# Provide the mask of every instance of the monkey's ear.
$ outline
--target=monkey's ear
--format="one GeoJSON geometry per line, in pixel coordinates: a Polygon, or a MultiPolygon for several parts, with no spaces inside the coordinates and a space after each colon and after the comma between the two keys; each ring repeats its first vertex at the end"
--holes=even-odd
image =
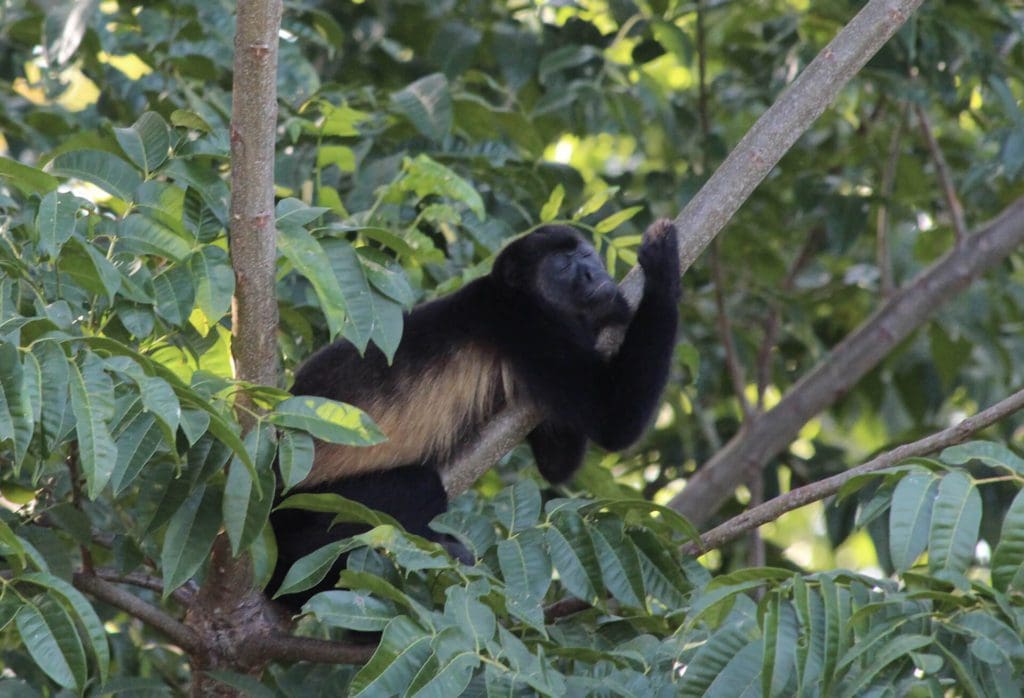
{"type": "Polygon", "coordinates": [[[527,281],[529,264],[524,261],[524,247],[516,240],[499,253],[493,265],[491,275],[503,287],[514,289],[522,288],[527,281]]]}

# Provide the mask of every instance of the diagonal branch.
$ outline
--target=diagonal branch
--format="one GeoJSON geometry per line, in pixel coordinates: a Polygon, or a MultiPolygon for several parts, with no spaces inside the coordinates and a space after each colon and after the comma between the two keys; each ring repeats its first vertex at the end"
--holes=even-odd
{"type": "Polygon", "coordinates": [[[73,576],[73,583],[76,588],[106,603],[119,609],[144,622],[166,636],[188,654],[202,653],[202,645],[199,635],[191,628],[172,617],[159,608],[150,604],[129,592],[92,574],[84,572],[76,572],[73,576]]]}
{"type": "Polygon", "coordinates": [[[703,534],[699,546],[695,543],[685,546],[683,550],[688,554],[699,554],[719,547],[766,523],[773,521],[785,513],[835,494],[843,485],[854,477],[887,468],[909,458],[929,454],[964,441],[975,433],[1024,408],[1024,388],[1001,401],[953,426],[911,443],[901,445],[877,456],[863,464],[831,477],[800,487],[744,512],[703,534]]]}
{"type": "Polygon", "coordinates": [[[751,420],[688,481],[686,487],[668,504],[698,525],[707,520],[732,493],[734,489],[785,449],[806,422],[844,395],[869,371],[879,364],[895,347],[929,319],[939,307],[981,275],[1002,261],[1013,250],[1024,242],[1024,200],[1023,196],[1010,205],[996,218],[915,278],[911,283],[892,296],[797,383],[793,386],[775,407],[751,420]]]}
{"type": "MultiPolygon", "coordinates": [[[[675,221],[680,234],[681,270],[687,270],[780,159],[835,98],[840,90],[902,25],[924,0],[870,0],[818,55],[758,120],[675,221]]],[[[488,424],[479,437],[443,474],[446,488],[452,495],[466,490],[488,469],[494,465],[538,423],[538,415],[527,409],[512,409],[504,411],[488,424]]],[[[642,294],[643,282],[640,268],[633,268],[621,285],[624,294],[635,306],[642,294]]]]}

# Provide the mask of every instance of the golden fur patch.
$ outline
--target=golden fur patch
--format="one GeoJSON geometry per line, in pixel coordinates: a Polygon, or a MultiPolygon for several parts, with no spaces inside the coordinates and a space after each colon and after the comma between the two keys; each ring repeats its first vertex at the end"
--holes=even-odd
{"type": "Polygon", "coordinates": [[[458,439],[474,432],[474,427],[486,421],[494,412],[502,399],[511,400],[515,394],[513,377],[510,368],[492,352],[478,347],[461,347],[451,357],[439,361],[419,374],[403,374],[397,381],[401,400],[378,398],[358,406],[371,416],[388,439],[385,443],[369,447],[355,447],[317,442],[314,470],[302,485],[309,486],[367,472],[385,470],[404,465],[420,463],[430,458],[443,465],[459,447],[458,439]]]}

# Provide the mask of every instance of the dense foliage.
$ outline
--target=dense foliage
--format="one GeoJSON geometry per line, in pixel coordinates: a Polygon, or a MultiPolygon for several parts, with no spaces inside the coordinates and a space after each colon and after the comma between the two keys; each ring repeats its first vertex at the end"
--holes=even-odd
{"type": "MultiPolygon", "coordinates": [[[[305,589],[319,581],[340,551],[354,549],[338,589],[313,598],[298,632],[339,639],[348,631],[383,632],[379,649],[365,666],[273,665],[259,678],[222,675],[254,695],[514,695],[1019,695],[1024,686],[1024,461],[1013,452],[1021,419],[1005,421],[980,440],[851,483],[835,501],[791,514],[765,530],[764,563],[751,567],[759,541],[738,542],[697,561],[679,554],[693,527],[664,505],[690,475],[742,427],[746,411],[769,407],[892,292],[956,244],[958,220],[941,175],[946,166],[969,226],[989,220],[1021,193],[1024,168],[1024,15],[998,1],[926,3],[801,140],[738,214],[714,250],[684,278],[683,329],[674,375],[656,424],[641,446],[623,455],[593,452],[571,488],[547,489],[520,448],[436,523],[468,544],[481,563],[467,567],[360,506],[323,496],[291,501],[375,525],[371,531],[298,562],[285,584],[305,589]],[[557,602],[572,596],[592,608],[562,617],[557,602]],[[723,349],[723,316],[736,356],[723,349]]],[[[224,0],[47,3],[15,0],[0,8],[0,656],[0,695],[175,693],[188,683],[188,661],[152,627],[75,589],[81,574],[109,579],[178,618],[201,580],[215,535],[226,530],[234,550],[253,555],[258,582],[266,582],[276,550],[267,523],[277,460],[286,488],[302,480],[312,463],[313,439],[367,445],[381,436],[354,408],[232,380],[230,306],[235,285],[226,231],[233,4],[224,0]],[[267,411],[244,440],[231,406],[241,390],[267,411]]],[[[276,165],[280,344],[286,374],[315,348],[337,335],[393,353],[401,337],[402,310],[481,275],[505,239],[547,220],[572,221],[588,232],[616,275],[634,265],[639,234],[653,218],[676,215],[752,123],[861,5],[847,0],[738,2],[299,2],[286,6],[279,70],[280,134],[276,165]]],[[[718,515],[852,466],[874,452],[945,426],[1023,383],[1024,266],[1018,253],[962,293],[816,420],[718,515]]]]}

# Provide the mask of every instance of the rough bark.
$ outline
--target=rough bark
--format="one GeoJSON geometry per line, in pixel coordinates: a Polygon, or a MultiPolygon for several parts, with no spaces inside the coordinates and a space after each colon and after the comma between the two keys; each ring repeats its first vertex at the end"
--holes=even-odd
{"type": "MultiPolygon", "coordinates": [[[[282,10],[281,0],[239,0],[237,8],[230,140],[232,169],[229,244],[237,284],[232,306],[232,347],[238,380],[272,386],[278,383],[276,335],[278,314],[275,292],[274,161],[276,140],[277,100],[276,86],[278,42],[282,10]]],[[[242,693],[212,679],[204,670],[221,669],[254,674],[262,668],[263,659],[245,651],[245,639],[272,634],[277,623],[261,592],[254,587],[251,562],[247,554],[234,559],[226,536],[222,533],[215,543],[208,574],[185,619],[200,638],[201,648],[189,654],[193,669],[192,695],[238,696],[242,693]]],[[[244,431],[253,425],[253,407],[245,393],[238,393],[237,411],[244,431]]]]}

